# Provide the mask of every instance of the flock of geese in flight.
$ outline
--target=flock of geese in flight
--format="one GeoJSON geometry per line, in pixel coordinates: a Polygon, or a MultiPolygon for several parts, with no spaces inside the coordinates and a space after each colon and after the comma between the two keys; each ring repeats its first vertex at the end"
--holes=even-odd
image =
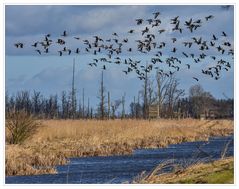
{"type": "MultiPolygon", "coordinates": [[[[162,41],[158,40],[158,36],[164,38],[163,33],[168,31],[161,27],[163,21],[160,19],[161,13],[156,11],[150,19],[136,19],[136,26],[143,28],[142,30],[130,29],[127,33],[127,35],[132,36],[136,33],[140,34],[140,39],[133,39],[137,47],[129,47],[130,42],[129,37],[121,36],[115,32],[114,32],[110,38],[104,39],[96,34],[92,40],[82,38],[75,35],[74,39],[82,43],[83,47],[82,48],[78,47],[74,49],[67,48],[67,38],[69,35],[67,31],[63,31],[61,35],[56,41],[51,38],[51,34],[45,35],[43,40],[34,42],[31,46],[35,49],[36,53],[40,55],[46,54],[50,52],[50,47],[55,43],[60,46],[61,50],[58,51],[59,56],[86,53],[96,55],[91,62],[87,64],[91,67],[97,67],[100,63],[103,70],[107,70],[107,64],[125,64],[128,69],[122,70],[126,75],[134,71],[140,80],[145,80],[146,74],[156,69],[158,73],[169,77],[178,71],[182,70],[183,68],[190,69],[193,64],[197,64],[204,61],[214,62],[213,66],[209,63],[206,69],[201,69],[201,73],[218,80],[222,71],[228,71],[231,67],[231,63],[213,54],[217,53],[220,55],[231,55],[233,60],[234,52],[233,45],[227,39],[227,34],[223,31],[219,34],[212,34],[210,40],[206,40],[201,37],[195,36],[186,41],[182,41],[176,37],[172,37],[170,40],[162,41]],[[142,60],[133,60],[133,58],[125,58],[119,57],[123,52],[127,54],[136,52],[151,56],[150,63],[142,65],[142,60]],[[190,59],[187,64],[183,63],[180,59],[180,57],[190,59]],[[170,54],[168,57],[163,55],[167,49],[167,55],[170,54]],[[195,49],[191,52],[188,52],[192,47],[195,49]],[[183,47],[179,47],[180,43],[183,47]],[[182,51],[183,48],[187,50],[182,51]],[[215,51],[208,51],[212,49],[215,51]],[[195,48],[198,53],[196,53],[195,48]]],[[[204,23],[208,22],[214,18],[213,14],[200,19],[191,19],[187,20],[182,23],[178,16],[170,19],[171,32],[176,34],[178,36],[188,30],[189,34],[193,34],[197,30],[202,27],[204,23]]],[[[24,48],[25,44],[19,42],[14,44],[16,48],[24,48]]],[[[193,77],[194,81],[199,81],[199,77],[193,77]]]]}

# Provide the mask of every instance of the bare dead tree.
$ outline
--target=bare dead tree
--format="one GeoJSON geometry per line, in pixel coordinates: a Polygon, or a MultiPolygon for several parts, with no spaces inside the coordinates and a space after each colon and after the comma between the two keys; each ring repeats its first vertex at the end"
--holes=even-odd
{"type": "Polygon", "coordinates": [[[155,88],[154,85],[154,80],[149,78],[148,79],[148,84],[147,91],[148,89],[147,96],[148,94],[147,100],[148,98],[148,106],[152,105],[153,104],[157,101],[157,95],[155,95],[154,88],[155,88]]]}
{"type": "Polygon", "coordinates": [[[185,92],[184,90],[178,88],[179,86],[179,80],[177,80],[174,76],[170,76],[170,78],[167,88],[167,93],[166,91],[167,97],[166,95],[167,99],[167,116],[173,118],[174,114],[174,110],[173,109],[177,103],[179,99],[179,98],[184,96],[185,92]]]}
{"type": "Polygon", "coordinates": [[[158,118],[162,117],[160,116],[161,114],[163,103],[165,100],[167,92],[168,82],[169,81],[168,77],[160,72],[157,72],[156,74],[157,90],[157,108],[158,118]]]}
{"type": "Polygon", "coordinates": [[[213,96],[208,92],[204,91],[204,90],[201,85],[198,84],[198,85],[191,86],[189,90],[189,98],[191,103],[191,107],[193,115],[193,117],[198,118],[199,118],[201,113],[207,114],[208,111],[209,113],[209,109],[213,107],[213,101],[215,101],[213,96]]]}
{"type": "Polygon", "coordinates": [[[52,119],[56,119],[54,118],[58,117],[58,105],[57,101],[58,103],[57,97],[58,99],[57,95],[50,95],[49,99],[47,100],[46,101],[47,104],[48,118],[52,119]]]}
{"type": "Polygon", "coordinates": [[[41,93],[34,90],[32,97],[33,112],[33,115],[36,116],[38,115],[39,116],[41,109],[41,93]]]}
{"type": "Polygon", "coordinates": [[[116,115],[115,114],[121,103],[122,103],[121,100],[116,100],[113,102],[111,102],[112,115],[112,119],[115,119],[116,115]]]}
{"type": "Polygon", "coordinates": [[[21,92],[17,92],[15,99],[15,108],[17,111],[20,110],[25,110],[29,115],[31,111],[31,107],[30,92],[28,91],[19,91],[21,92]]]}

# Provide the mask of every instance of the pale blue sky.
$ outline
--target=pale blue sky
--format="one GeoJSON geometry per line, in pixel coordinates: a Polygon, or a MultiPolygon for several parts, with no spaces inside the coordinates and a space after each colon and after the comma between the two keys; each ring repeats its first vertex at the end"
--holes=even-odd
{"type": "MultiPolygon", "coordinates": [[[[112,32],[117,32],[122,39],[128,37],[127,31],[132,28],[136,30],[143,29],[135,24],[135,19],[140,18],[148,18],[152,17],[152,12],[161,11],[162,27],[166,28],[166,32],[159,40],[169,42],[171,37],[177,37],[179,41],[187,40],[194,36],[201,36],[206,40],[210,40],[213,34],[219,37],[219,40],[225,40],[220,35],[223,30],[228,34],[227,40],[233,43],[233,38],[234,32],[233,23],[234,11],[232,7],[227,10],[223,9],[219,6],[121,6],[19,6],[6,5],[6,89],[11,93],[21,90],[36,90],[48,95],[71,89],[72,66],[73,58],[76,60],[76,88],[79,95],[85,87],[85,94],[91,98],[92,103],[96,103],[98,90],[101,67],[97,68],[90,68],[87,64],[92,61],[93,55],[82,53],[79,55],[72,55],[59,57],[57,53],[58,48],[55,44],[50,51],[50,55],[46,55],[38,56],[31,45],[35,41],[42,39],[45,34],[51,33],[54,40],[65,30],[69,32],[68,43],[68,48],[82,47],[77,41],[72,39],[75,36],[79,36],[83,39],[90,39],[95,35],[99,35],[106,39],[112,36],[112,32]],[[203,18],[211,14],[216,17],[211,21],[206,23],[194,33],[184,31],[183,34],[173,33],[168,30],[170,19],[179,15],[181,20],[189,20],[191,17],[195,19],[203,18]],[[13,44],[20,41],[26,44],[24,49],[16,49],[13,44]]],[[[217,98],[223,98],[223,92],[229,97],[233,97],[233,74],[234,70],[233,68],[228,72],[223,72],[220,80],[216,81],[201,74],[201,69],[213,64],[212,60],[208,58],[203,63],[197,64],[193,64],[191,59],[185,59],[179,52],[177,55],[184,64],[188,63],[192,64],[191,69],[182,68],[176,75],[181,82],[180,86],[188,92],[188,87],[198,83],[191,78],[195,76],[200,78],[199,83],[203,86],[205,90],[209,91],[217,98]]],[[[107,69],[105,72],[105,86],[112,94],[112,99],[119,99],[126,91],[127,97],[127,103],[134,98],[142,84],[133,72],[126,77],[121,70],[125,69],[124,65],[107,65],[107,69]]],[[[145,56],[134,51],[131,55],[126,52],[122,53],[121,58],[133,57],[136,60],[141,60],[142,64],[150,60],[151,54],[145,56]]],[[[208,50],[207,55],[216,55],[218,60],[223,59],[230,62],[233,67],[233,61],[230,56],[222,56],[214,50],[208,50]]],[[[168,46],[164,52],[164,56],[172,56],[171,53],[172,46],[168,46]]],[[[187,50],[179,44],[176,47],[181,50],[187,50]]],[[[133,40],[142,34],[136,33],[136,37],[128,38],[133,40]]],[[[198,50],[192,48],[191,52],[198,54],[198,50]]],[[[135,42],[129,42],[129,46],[134,46],[135,42]]],[[[151,73],[151,77],[154,78],[154,73],[151,73]]]]}

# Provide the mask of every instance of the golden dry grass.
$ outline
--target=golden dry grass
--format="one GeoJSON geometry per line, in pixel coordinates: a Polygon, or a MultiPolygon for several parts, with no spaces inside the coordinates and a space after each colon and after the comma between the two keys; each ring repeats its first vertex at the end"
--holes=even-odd
{"type": "Polygon", "coordinates": [[[183,119],[185,120],[155,120],[151,121],[143,120],[107,120],[103,121],[95,120],[49,120],[43,121],[43,125],[38,132],[22,145],[7,145],[6,150],[6,175],[38,174],[43,172],[47,172],[43,167],[64,164],[68,161],[64,158],[71,157],[94,156],[126,154],[130,154],[134,149],[141,148],[153,148],[164,147],[168,145],[187,141],[206,140],[211,136],[219,136],[228,135],[233,133],[233,121],[227,120],[215,120],[211,121],[205,120],[183,119]],[[25,167],[35,167],[34,171],[30,168],[26,169],[25,167]]]}
{"type": "MultiPolygon", "coordinates": [[[[56,173],[56,171],[52,165],[61,164],[59,157],[58,159],[54,158],[51,154],[47,154],[36,153],[31,149],[24,146],[16,145],[7,145],[6,148],[6,162],[5,160],[6,168],[6,175],[28,175],[39,174],[52,173],[56,173]],[[57,160],[60,162],[55,162],[51,160],[57,160]]],[[[65,161],[65,158],[63,158],[63,161],[65,161]]]]}

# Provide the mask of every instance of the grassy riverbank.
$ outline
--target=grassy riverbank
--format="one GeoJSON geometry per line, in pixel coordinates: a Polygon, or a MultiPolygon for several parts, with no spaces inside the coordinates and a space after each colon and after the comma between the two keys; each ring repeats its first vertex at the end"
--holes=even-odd
{"type": "Polygon", "coordinates": [[[183,120],[156,120],[152,121],[138,120],[111,120],[107,121],[87,120],[52,120],[44,121],[39,131],[22,145],[6,145],[6,175],[25,175],[51,173],[57,172],[52,166],[66,164],[67,162],[66,157],[72,157],[95,156],[103,156],[124,154],[128,154],[132,153],[133,149],[144,148],[152,148],[165,147],[170,144],[174,144],[187,141],[206,140],[211,136],[225,136],[233,133],[233,121],[227,120],[212,120],[214,121],[202,120],[185,119],[183,120]]]}
{"type": "Polygon", "coordinates": [[[134,183],[147,184],[233,184],[234,182],[234,160],[232,156],[231,158],[227,158],[225,159],[219,160],[209,163],[201,163],[195,164],[183,170],[178,170],[174,172],[171,173],[167,173],[159,175],[157,173],[162,165],[160,165],[151,173],[147,175],[142,175],[133,182],[134,183]]]}

